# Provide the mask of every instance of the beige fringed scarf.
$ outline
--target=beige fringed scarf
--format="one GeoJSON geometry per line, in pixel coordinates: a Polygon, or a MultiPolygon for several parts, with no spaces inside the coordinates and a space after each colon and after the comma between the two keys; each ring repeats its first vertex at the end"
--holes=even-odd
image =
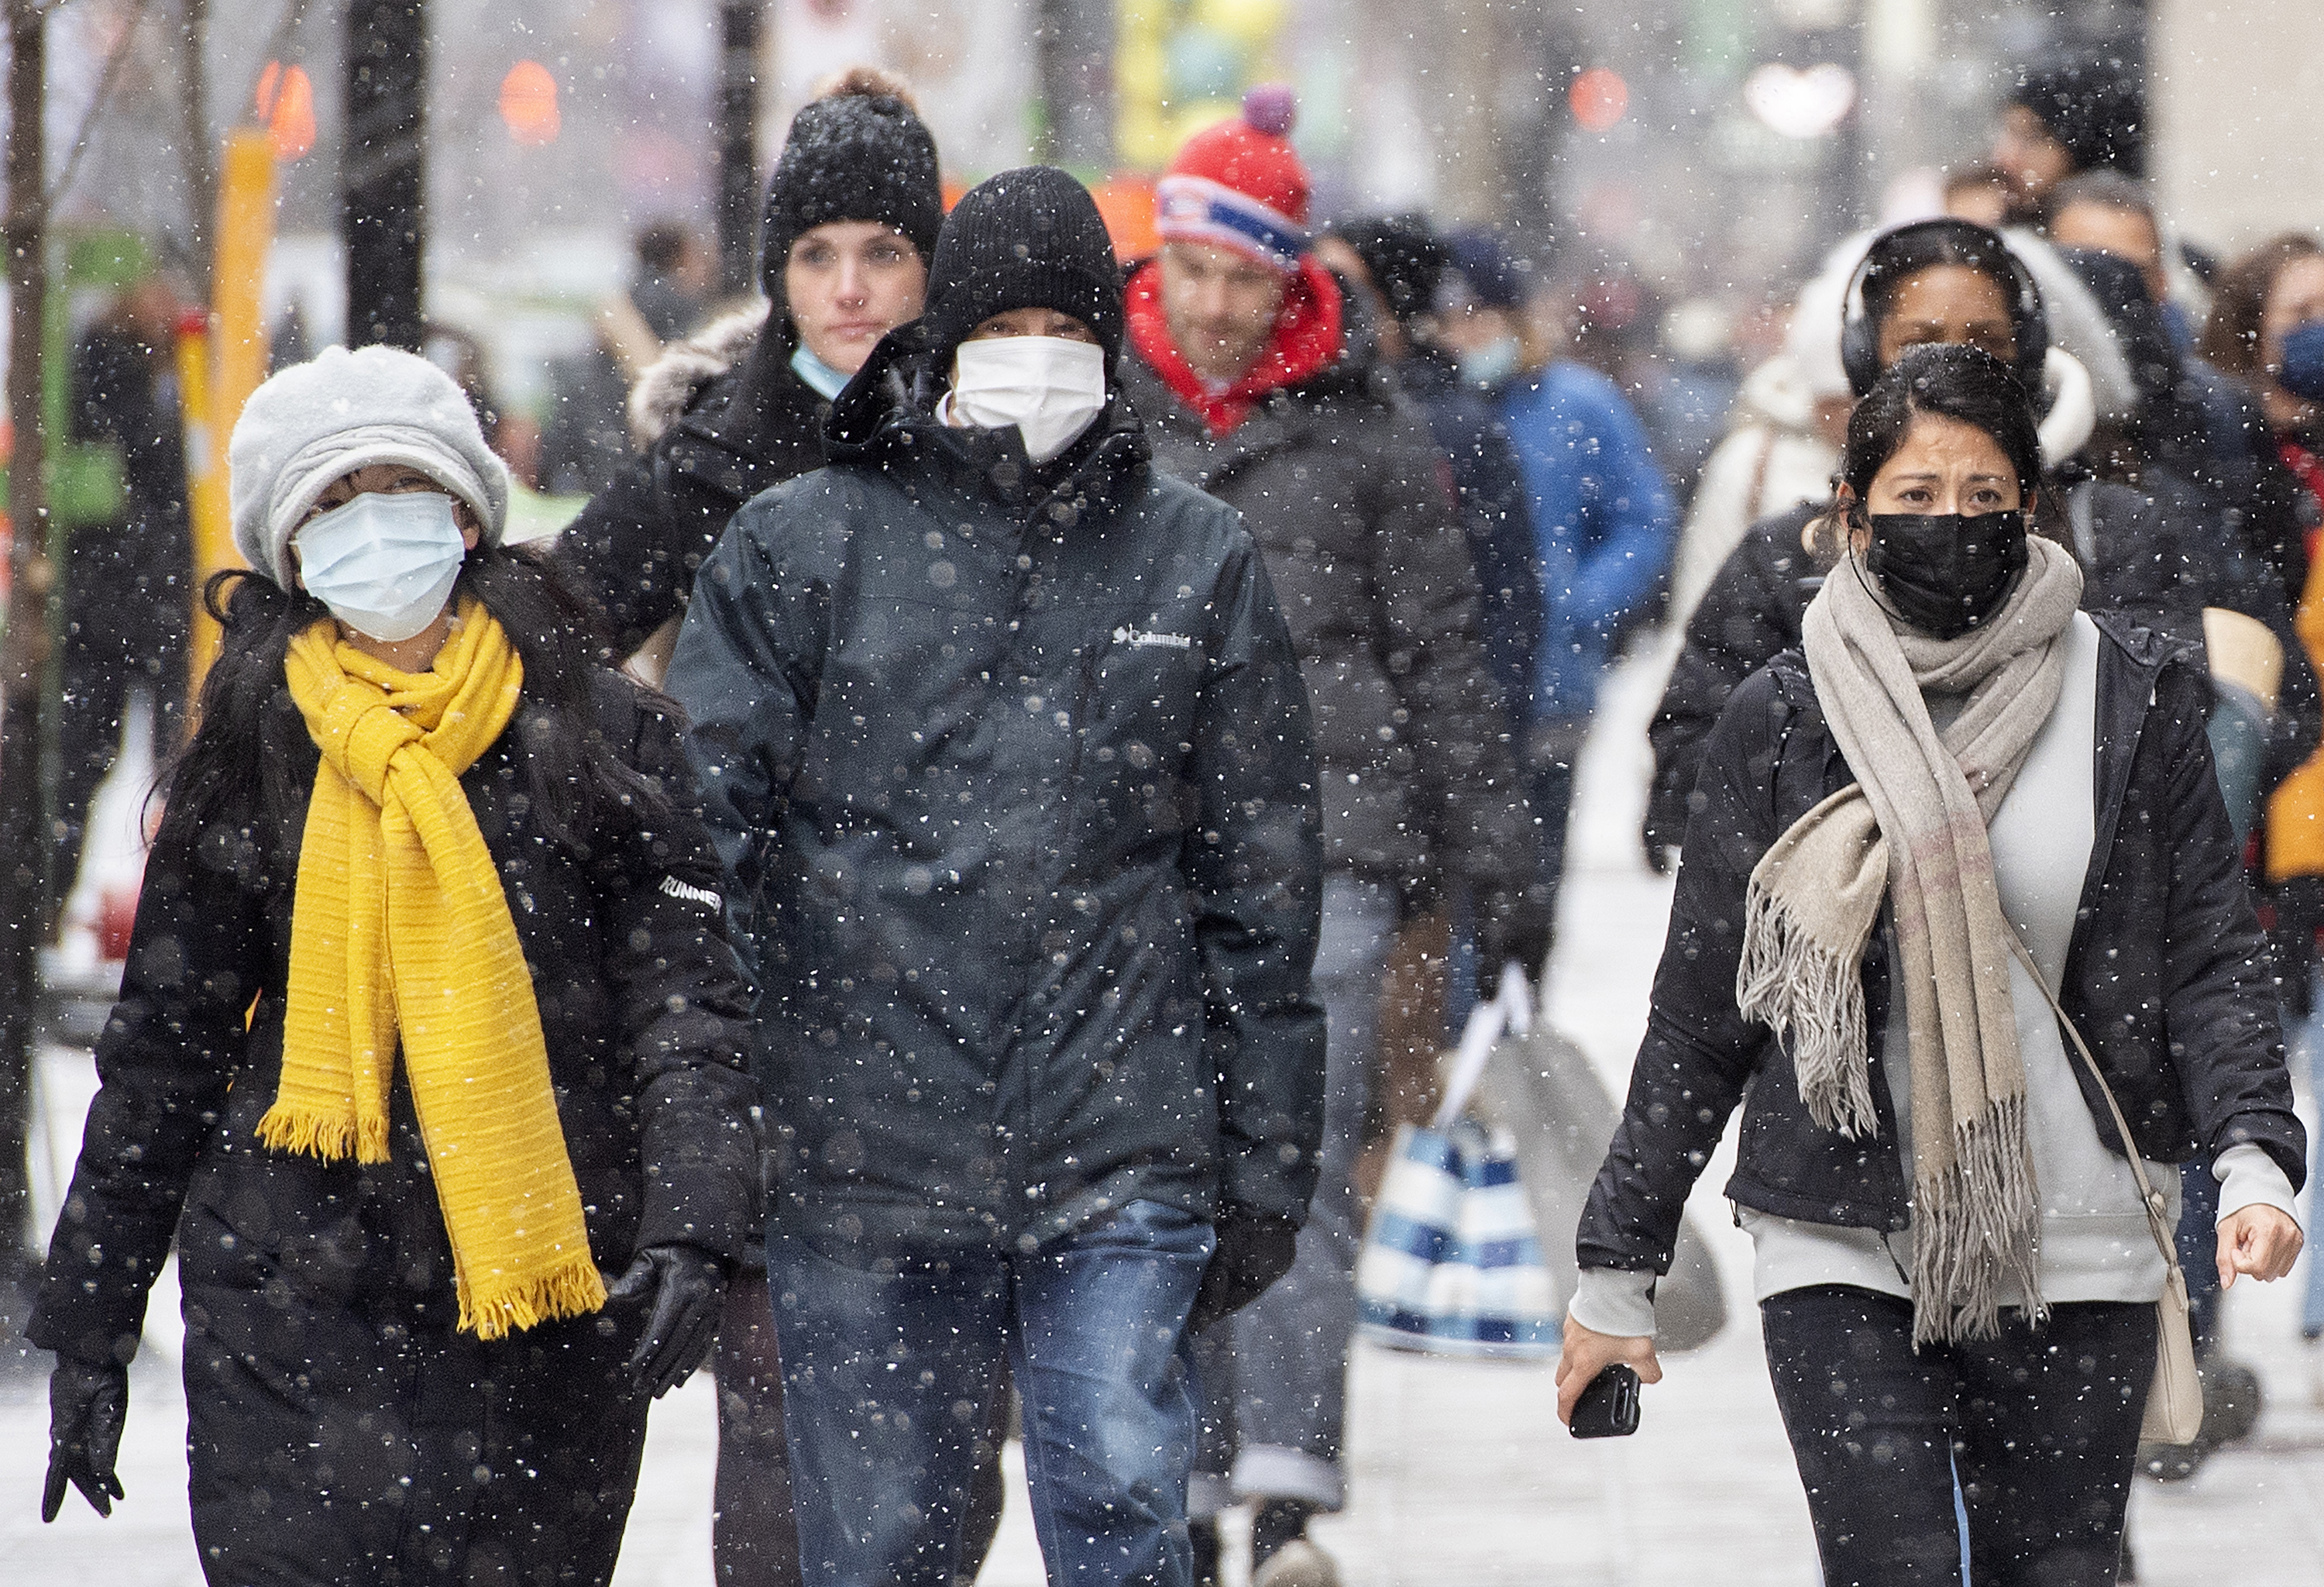
{"type": "Polygon", "coordinates": [[[2026,1140],[2025,1085],[2010,987],[2010,952],[1986,831],[2061,692],[2064,632],[2081,595],[2081,572],[2060,547],[2033,539],[2027,570],[1993,620],[1954,640],[1936,640],[1893,623],[1847,560],[1831,574],[1804,617],[1803,647],[1817,699],[1857,781],[1804,814],[1764,855],[1748,879],[1738,1008],[1791,1042],[1802,1097],[1818,1125],[1858,1140],[1876,1132],[1860,961],[1885,896],[1891,902],[1896,949],[1890,982],[1907,1015],[1913,1131],[1914,1342],[1991,1335],[2008,1279],[2037,1309],[2038,1193],[2026,1140]],[[1939,736],[1923,694],[1968,696],[1960,716],[1939,736]]]}

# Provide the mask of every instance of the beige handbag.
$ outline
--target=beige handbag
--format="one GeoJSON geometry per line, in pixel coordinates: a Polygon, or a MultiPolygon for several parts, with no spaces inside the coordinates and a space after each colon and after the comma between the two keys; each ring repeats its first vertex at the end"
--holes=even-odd
{"type": "Polygon", "coordinates": [[[2094,1057],[2012,926],[2009,929],[2013,950],[2043,993],[2107,1101],[2145,1208],[2150,1232],[2167,1266],[2164,1292],[2157,1303],[2158,1336],[2156,1370],[2145,1407],[2140,1438],[2144,1444],[2187,1444],[2195,1441],[2203,1420],[2203,1399],[2191,1332],[2190,1297],[2164,1198],[2150,1182],[2126,1118],[2094,1057]]]}

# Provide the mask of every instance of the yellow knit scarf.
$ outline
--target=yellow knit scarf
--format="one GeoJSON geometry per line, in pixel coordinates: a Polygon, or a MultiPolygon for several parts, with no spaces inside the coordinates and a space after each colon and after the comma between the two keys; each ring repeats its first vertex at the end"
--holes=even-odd
{"type": "Polygon", "coordinates": [[[532,984],[500,878],[457,778],[499,737],[516,710],[522,665],[499,623],[473,600],[462,602],[457,628],[426,673],[404,674],[336,639],[334,623],[321,621],[292,641],[285,662],[288,685],[321,752],[297,872],[280,1093],[257,1129],[265,1145],[332,1160],[387,1161],[390,1070],[399,1045],[454,1257],[459,1326],[484,1339],[600,1308],[605,1293],[589,1249],[580,1196],[561,1131],[532,984]]]}

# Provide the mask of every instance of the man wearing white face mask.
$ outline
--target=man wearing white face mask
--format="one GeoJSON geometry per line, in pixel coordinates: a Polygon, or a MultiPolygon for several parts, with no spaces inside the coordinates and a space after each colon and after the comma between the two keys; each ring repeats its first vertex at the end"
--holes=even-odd
{"type": "Polygon", "coordinates": [[[1192,1587],[1185,1502],[1195,1433],[1189,1342],[1282,1272],[1314,1185],[1322,1119],[1323,1021],[1310,991],[1322,891],[1319,777],[1299,664],[1256,547],[1233,511],[1149,467],[1142,425],[1114,388],[1124,330],[1120,280],[1095,205],[1063,171],[1038,167],[998,175],[962,199],[936,242],[924,318],[887,336],[834,405],[827,467],[761,494],[740,512],[697,577],[667,680],[693,719],[687,743],[741,913],[761,946],[757,1061],[779,1142],[768,1251],[803,1573],[808,1582],[948,1587],[958,1576],[973,1486],[1006,1366],[1022,1395],[1030,1496],[1051,1581],[1192,1587]]]}

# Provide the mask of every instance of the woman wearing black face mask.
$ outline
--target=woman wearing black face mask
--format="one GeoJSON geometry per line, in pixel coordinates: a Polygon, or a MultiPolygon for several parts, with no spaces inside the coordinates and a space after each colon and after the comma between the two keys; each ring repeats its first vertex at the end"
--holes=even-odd
{"type": "Polygon", "coordinates": [[[1803,649],[1783,653],[1738,689],[1709,742],[1648,1025],[1625,1112],[1582,1223],[1561,1383],[1561,1415],[1605,1366],[1625,1361],[1655,1380],[1653,1279],[1668,1267],[1680,1208],[1733,1109],[1747,1107],[1737,1170],[1725,1190],[1752,1235],[1771,1374],[1806,1490],[1828,1582],[1902,1587],[1960,1580],[1954,1473],[1967,1501],[1976,1582],[2112,1583],[2169,1269],[2142,1201],[2151,1181],[2175,1222],[2176,1162],[2209,1150],[2222,1187],[2215,1261],[2223,1279],[2282,1278],[2302,1242],[2291,1200],[2304,1163],[2271,987],[2204,733],[2202,674],[2143,629],[2076,611],[2081,575],[2059,546],[2024,533],[2038,449],[2022,388],[1989,354],[1956,346],[1913,350],[1878,382],[1851,420],[1839,498],[1850,549],[1809,610],[1803,649]],[[2053,994],[2094,1055],[2086,1065],[2048,1000],[2053,994]]]}

